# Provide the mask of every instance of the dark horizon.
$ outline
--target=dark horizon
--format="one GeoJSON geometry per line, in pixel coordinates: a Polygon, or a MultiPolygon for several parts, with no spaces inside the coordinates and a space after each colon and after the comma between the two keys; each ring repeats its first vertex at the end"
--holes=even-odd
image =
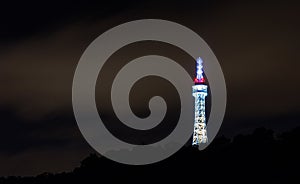
{"type": "Polygon", "coordinates": [[[281,183],[294,182],[298,179],[296,167],[299,165],[300,161],[298,157],[300,151],[294,146],[300,143],[300,126],[292,130],[276,135],[272,130],[263,128],[258,128],[250,134],[244,135],[240,134],[231,139],[222,136],[215,139],[211,145],[205,150],[201,152],[196,148],[192,147],[190,143],[183,147],[178,152],[167,159],[153,164],[137,166],[122,164],[113,161],[96,153],[92,153],[84,159],[80,161],[80,165],[68,171],[54,173],[46,171],[34,176],[12,176],[0,177],[0,183],[63,183],[68,182],[81,183],[87,180],[94,181],[125,182],[140,181],[148,177],[148,182],[154,182],[159,178],[160,182],[174,181],[184,179],[186,181],[194,182],[198,172],[201,173],[201,181],[210,182],[244,182],[242,183],[264,182],[281,183]],[[114,177],[117,172],[119,177],[114,177]],[[195,177],[192,176],[195,171],[195,177]],[[150,173],[153,177],[149,177],[150,173]]]}

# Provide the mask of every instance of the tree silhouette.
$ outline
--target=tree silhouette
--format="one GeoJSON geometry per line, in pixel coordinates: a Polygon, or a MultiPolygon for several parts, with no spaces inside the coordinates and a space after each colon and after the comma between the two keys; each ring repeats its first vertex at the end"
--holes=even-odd
{"type": "Polygon", "coordinates": [[[135,183],[148,182],[170,182],[171,180],[197,183],[206,182],[216,182],[263,183],[288,183],[297,181],[298,170],[296,169],[300,163],[299,157],[300,153],[298,148],[300,141],[300,127],[293,130],[275,136],[272,130],[261,128],[256,129],[251,135],[238,135],[231,140],[223,136],[216,138],[213,142],[207,149],[200,151],[190,146],[183,147],[181,150],[169,158],[160,162],[148,165],[138,166],[131,166],[117,163],[99,155],[95,154],[91,154],[81,162],[80,167],[76,168],[71,172],[65,172],[57,174],[43,173],[35,177],[21,177],[13,176],[0,178],[0,183],[6,184],[21,183],[19,184],[28,183],[32,184],[47,183],[94,183],[131,182],[135,183]]]}

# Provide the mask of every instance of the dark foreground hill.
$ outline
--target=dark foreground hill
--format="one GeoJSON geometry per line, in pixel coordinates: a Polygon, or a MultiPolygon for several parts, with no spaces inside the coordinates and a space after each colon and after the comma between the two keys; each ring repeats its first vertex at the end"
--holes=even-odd
{"type": "Polygon", "coordinates": [[[15,183],[22,184],[35,184],[78,183],[156,183],[160,183],[164,182],[169,183],[173,182],[180,183],[214,183],[218,182],[225,183],[300,183],[300,148],[300,127],[288,132],[274,136],[273,131],[262,128],[256,129],[251,135],[239,135],[231,140],[224,137],[217,138],[205,151],[199,151],[192,147],[184,147],[179,152],[167,159],[161,162],[149,165],[139,166],[130,166],[117,163],[96,155],[92,154],[81,162],[81,166],[75,169],[71,172],[55,174],[48,173],[44,173],[35,177],[21,177],[13,176],[0,178],[0,183],[7,184],[11,184],[15,183]]]}

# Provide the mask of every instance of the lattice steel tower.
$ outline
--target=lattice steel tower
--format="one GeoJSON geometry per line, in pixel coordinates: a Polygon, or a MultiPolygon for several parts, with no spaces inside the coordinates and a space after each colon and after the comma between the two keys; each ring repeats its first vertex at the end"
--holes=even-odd
{"type": "Polygon", "coordinates": [[[206,124],[205,105],[205,97],[208,95],[207,90],[208,86],[205,84],[205,80],[203,74],[203,62],[201,58],[197,58],[196,69],[196,76],[194,80],[194,86],[192,86],[192,93],[195,98],[195,116],[194,125],[193,140],[192,145],[197,146],[201,143],[205,143],[208,141],[207,136],[206,124]]]}

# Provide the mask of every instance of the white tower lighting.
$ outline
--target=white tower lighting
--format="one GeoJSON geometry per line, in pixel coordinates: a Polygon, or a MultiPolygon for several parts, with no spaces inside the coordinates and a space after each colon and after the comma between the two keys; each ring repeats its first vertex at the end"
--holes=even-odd
{"type": "Polygon", "coordinates": [[[195,114],[194,124],[194,128],[192,146],[197,146],[201,143],[207,143],[208,139],[207,138],[206,124],[205,105],[205,97],[208,95],[207,90],[208,86],[205,84],[205,80],[203,74],[203,62],[201,58],[197,58],[196,69],[196,77],[194,80],[194,84],[195,84],[192,88],[193,95],[195,98],[195,111],[194,116],[195,114]]]}

